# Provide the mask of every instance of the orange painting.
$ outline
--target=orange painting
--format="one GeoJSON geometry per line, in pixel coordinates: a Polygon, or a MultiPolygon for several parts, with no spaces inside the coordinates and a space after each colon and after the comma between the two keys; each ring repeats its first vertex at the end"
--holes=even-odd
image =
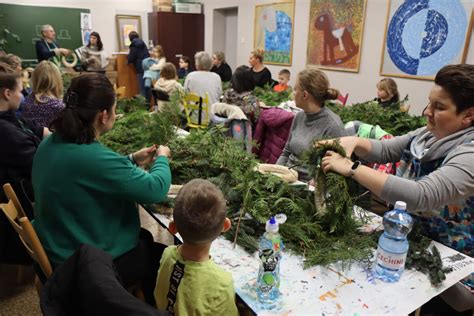
{"type": "Polygon", "coordinates": [[[321,68],[328,69],[355,72],[359,72],[360,56],[364,23],[364,19],[366,4],[366,0],[312,0],[310,8],[310,17],[308,41],[307,64],[317,65],[321,68]]]}

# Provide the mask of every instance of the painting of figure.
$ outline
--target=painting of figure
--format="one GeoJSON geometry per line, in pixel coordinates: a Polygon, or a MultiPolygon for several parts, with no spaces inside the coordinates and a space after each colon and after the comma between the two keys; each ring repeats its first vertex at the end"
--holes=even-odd
{"type": "Polygon", "coordinates": [[[310,17],[308,41],[307,63],[320,66],[321,68],[347,71],[358,72],[359,68],[363,29],[366,4],[366,0],[312,0],[310,7],[310,17]]]}
{"type": "Polygon", "coordinates": [[[294,18],[294,1],[283,2],[261,5],[256,6],[255,13],[254,46],[255,49],[261,48],[265,51],[264,60],[265,64],[291,65],[292,53],[293,24],[294,18]]]}
{"type": "Polygon", "coordinates": [[[466,56],[467,48],[471,30],[469,23],[472,9],[474,5],[471,0],[450,0],[448,6],[446,0],[413,0],[409,1],[399,0],[390,0],[387,16],[386,34],[383,49],[381,68],[381,74],[385,76],[403,77],[432,80],[439,69],[448,64],[464,63],[466,56]],[[417,33],[421,36],[412,36],[417,33]]]}

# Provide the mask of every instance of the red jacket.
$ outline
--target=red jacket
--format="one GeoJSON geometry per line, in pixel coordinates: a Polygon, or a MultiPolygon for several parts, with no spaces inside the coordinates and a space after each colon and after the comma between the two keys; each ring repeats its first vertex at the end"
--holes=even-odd
{"type": "Polygon", "coordinates": [[[278,108],[270,108],[262,111],[256,126],[253,138],[257,145],[258,146],[253,148],[253,152],[264,162],[274,164],[281,154],[288,138],[294,116],[294,114],[285,110],[278,108]]]}

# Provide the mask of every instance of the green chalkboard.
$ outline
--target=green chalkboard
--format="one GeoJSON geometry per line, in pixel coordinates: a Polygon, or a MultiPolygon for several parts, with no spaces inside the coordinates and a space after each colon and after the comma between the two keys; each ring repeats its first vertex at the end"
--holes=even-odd
{"type": "Polygon", "coordinates": [[[0,4],[0,31],[5,27],[11,32],[19,35],[21,41],[20,43],[8,36],[8,42],[5,47],[5,51],[19,56],[28,64],[36,61],[36,57],[35,42],[41,38],[41,27],[45,24],[49,24],[53,26],[56,32],[56,40],[61,47],[69,49],[75,49],[82,46],[80,19],[80,12],[90,13],[90,9],[84,9],[30,6],[22,5],[0,4]]]}

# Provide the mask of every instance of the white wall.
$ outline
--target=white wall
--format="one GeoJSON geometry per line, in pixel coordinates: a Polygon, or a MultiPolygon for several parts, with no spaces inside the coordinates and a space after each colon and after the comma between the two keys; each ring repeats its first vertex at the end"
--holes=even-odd
{"type": "Polygon", "coordinates": [[[222,51],[225,53],[226,61],[232,69],[236,69],[237,63],[238,40],[237,27],[238,23],[237,19],[238,15],[238,9],[235,7],[231,9],[217,9],[212,12],[213,17],[212,50],[208,53],[213,53],[217,51],[222,51]]]}
{"type": "Polygon", "coordinates": [[[145,42],[148,43],[148,13],[152,11],[152,0],[64,0],[2,0],[0,3],[4,3],[24,5],[77,8],[81,8],[90,9],[92,16],[92,22],[93,30],[100,34],[105,50],[109,53],[118,51],[116,25],[115,18],[116,14],[137,15],[141,15],[142,34],[139,34],[145,42]]]}
{"type": "Polygon", "coordinates": [[[237,67],[237,53],[238,45],[237,47],[238,40],[237,27],[238,19],[237,21],[238,15],[238,7],[230,10],[226,10],[225,20],[226,22],[225,48],[224,50],[226,54],[226,60],[233,70],[237,67]]]}
{"type": "MultiPolygon", "coordinates": [[[[385,0],[368,0],[367,4],[359,73],[353,73],[337,71],[325,71],[329,77],[332,86],[339,89],[343,93],[349,93],[349,104],[365,101],[376,97],[376,90],[375,86],[381,77],[379,73],[387,10],[389,1],[385,0]]],[[[238,36],[237,65],[247,64],[249,54],[253,47],[254,13],[256,4],[278,2],[274,0],[245,0],[241,1],[227,0],[200,0],[204,3],[205,23],[205,51],[213,52],[213,14],[214,9],[233,7],[238,3],[238,23],[237,32],[238,36]]],[[[291,67],[285,67],[290,69],[292,76],[290,83],[294,84],[296,74],[306,66],[306,57],[310,0],[296,0],[295,7],[293,50],[293,59],[291,67]]],[[[419,115],[426,104],[429,91],[433,85],[432,81],[399,78],[395,78],[398,84],[401,96],[409,94],[411,107],[410,113],[419,115]]],[[[466,62],[472,64],[474,63],[474,38],[471,42],[471,49],[466,62]]],[[[284,67],[269,65],[268,67],[271,71],[274,78],[276,78],[279,70],[284,67]]]]}

